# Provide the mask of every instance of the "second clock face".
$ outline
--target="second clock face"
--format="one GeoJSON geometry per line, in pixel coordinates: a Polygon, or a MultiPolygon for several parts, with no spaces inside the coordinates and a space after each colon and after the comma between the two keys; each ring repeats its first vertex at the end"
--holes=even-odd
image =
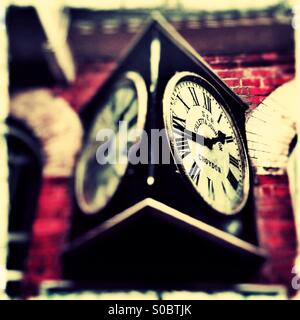
{"type": "Polygon", "coordinates": [[[249,169],[245,149],[238,129],[229,113],[224,107],[225,103],[216,91],[207,81],[195,74],[184,72],[176,74],[168,83],[165,91],[163,103],[164,119],[172,151],[180,171],[205,202],[218,212],[229,215],[239,212],[245,204],[249,193],[249,169]]]}
{"type": "Polygon", "coordinates": [[[129,71],[120,77],[111,90],[103,104],[96,113],[92,124],[88,132],[86,142],[77,165],[75,179],[75,192],[78,204],[81,210],[85,213],[97,213],[106,206],[116,192],[127,169],[128,165],[128,158],[127,151],[134,142],[127,142],[124,132],[120,128],[121,122],[126,124],[128,137],[135,129],[143,129],[145,120],[147,105],[147,92],[145,83],[143,79],[138,73],[129,71]],[[104,163],[99,163],[101,156],[97,159],[98,152],[101,147],[105,147],[102,156],[108,160],[104,163]],[[102,132],[105,136],[105,140],[98,139],[98,135],[102,132]]]}

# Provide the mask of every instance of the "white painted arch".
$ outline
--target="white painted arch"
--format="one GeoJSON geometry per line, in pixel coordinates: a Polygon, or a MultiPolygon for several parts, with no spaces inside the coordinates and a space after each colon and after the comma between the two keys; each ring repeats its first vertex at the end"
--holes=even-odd
{"type": "Polygon", "coordinates": [[[257,174],[283,174],[287,172],[290,152],[290,144],[296,134],[296,117],[297,103],[296,96],[297,98],[296,81],[291,80],[273,91],[261,104],[247,115],[246,124],[246,129],[247,141],[251,163],[257,174]]]}

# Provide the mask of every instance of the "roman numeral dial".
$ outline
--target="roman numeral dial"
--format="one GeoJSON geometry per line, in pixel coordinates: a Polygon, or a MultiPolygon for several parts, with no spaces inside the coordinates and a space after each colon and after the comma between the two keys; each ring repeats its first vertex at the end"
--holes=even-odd
{"type": "Polygon", "coordinates": [[[177,165],[182,176],[199,195],[199,200],[204,201],[214,210],[227,215],[235,214],[241,210],[246,203],[249,189],[249,168],[242,136],[239,134],[239,130],[230,112],[226,103],[214,87],[197,75],[186,72],[174,74],[170,80],[165,91],[163,108],[168,137],[176,159],[180,159],[177,165]]]}

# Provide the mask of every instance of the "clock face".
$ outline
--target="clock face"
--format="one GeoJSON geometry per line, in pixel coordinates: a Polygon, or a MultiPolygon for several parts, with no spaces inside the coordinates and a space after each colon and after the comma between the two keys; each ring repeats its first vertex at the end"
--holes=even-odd
{"type": "Polygon", "coordinates": [[[198,75],[187,72],[181,72],[174,75],[168,83],[164,95],[163,104],[164,120],[171,149],[180,172],[203,200],[215,210],[228,215],[238,213],[246,203],[249,191],[249,168],[245,148],[238,129],[229,113],[225,107],[225,103],[214,87],[198,75]]]}
{"type": "Polygon", "coordinates": [[[75,191],[78,205],[84,213],[96,213],[105,207],[117,190],[128,166],[128,151],[134,142],[130,143],[123,137],[124,133],[119,127],[120,121],[127,126],[127,133],[129,137],[133,130],[144,128],[147,106],[147,92],[145,83],[142,77],[135,72],[126,72],[117,82],[98,113],[97,112],[87,135],[87,139],[76,168],[75,181],[75,191]],[[98,153],[99,148],[104,147],[108,149],[104,154],[107,160],[111,159],[105,163],[99,162],[98,153]],[[99,136],[99,132],[105,133],[106,139],[100,141],[99,136]]]}

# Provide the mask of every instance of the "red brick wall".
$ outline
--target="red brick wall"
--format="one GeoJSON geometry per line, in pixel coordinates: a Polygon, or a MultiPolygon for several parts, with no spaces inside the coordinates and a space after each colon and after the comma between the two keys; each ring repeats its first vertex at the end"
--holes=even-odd
{"type": "MultiPolygon", "coordinates": [[[[257,176],[256,180],[255,191],[257,210],[257,218],[260,238],[262,246],[267,250],[271,258],[264,268],[263,281],[290,284],[292,261],[295,254],[295,231],[288,186],[287,176],[257,176]]],[[[67,232],[70,218],[69,187],[68,181],[49,180],[44,181],[39,204],[39,208],[33,231],[33,242],[29,258],[27,278],[29,283],[34,284],[44,279],[60,278],[59,252],[67,232]]],[[[291,54],[265,53],[261,54],[228,56],[206,56],[206,60],[225,82],[253,109],[271,92],[277,87],[292,78],[294,73],[294,66],[291,54]]],[[[108,75],[114,66],[113,61],[80,67],[76,82],[69,88],[57,88],[53,91],[63,97],[77,110],[88,101],[98,87],[108,75]]]]}
{"type": "Polygon", "coordinates": [[[44,178],[41,188],[38,205],[38,209],[32,232],[32,242],[28,258],[28,270],[26,276],[26,291],[29,293],[34,293],[35,285],[46,279],[51,280],[60,278],[61,269],[60,262],[60,251],[65,242],[69,227],[71,209],[69,183],[69,179],[65,178],[44,178]]]}
{"type": "Polygon", "coordinates": [[[271,283],[282,283],[287,285],[291,290],[290,281],[293,276],[291,272],[296,254],[296,235],[290,196],[287,176],[268,176],[262,175],[256,177],[255,195],[257,210],[257,221],[261,245],[266,249],[270,257],[268,262],[263,269],[264,280],[271,283]]]}
{"type": "MultiPolygon", "coordinates": [[[[281,283],[290,287],[290,281],[293,276],[291,271],[296,253],[296,238],[294,221],[288,184],[288,179],[286,175],[274,176],[269,175],[267,176],[257,175],[255,178],[255,193],[256,211],[259,237],[262,248],[265,248],[270,258],[266,264],[262,272],[262,281],[273,283],[281,283]]],[[[285,53],[281,53],[271,52],[272,53],[230,56],[212,56],[206,57],[206,60],[226,83],[250,106],[249,111],[255,108],[276,88],[294,77],[294,68],[293,55],[285,53]]]]}
{"type": "Polygon", "coordinates": [[[277,87],[293,78],[294,72],[294,66],[291,54],[281,54],[273,52],[275,53],[253,54],[230,56],[209,56],[205,59],[218,74],[233,90],[237,94],[249,105],[251,109],[256,107],[260,102],[277,87]]]}

